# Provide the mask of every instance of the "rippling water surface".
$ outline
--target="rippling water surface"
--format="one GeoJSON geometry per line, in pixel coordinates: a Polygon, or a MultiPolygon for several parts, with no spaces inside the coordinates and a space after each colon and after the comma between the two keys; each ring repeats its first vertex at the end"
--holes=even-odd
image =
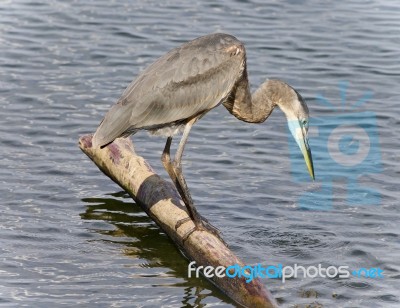
{"type": "MultiPolygon", "coordinates": [[[[169,1],[163,4],[158,1],[0,1],[0,277],[0,305],[14,307],[74,306],[97,307],[196,307],[233,306],[232,302],[204,279],[187,279],[187,262],[164,234],[119,187],[103,175],[78,149],[77,140],[80,135],[93,132],[104,114],[134,77],[155,59],[180,43],[204,34],[223,31],[235,35],[246,44],[250,78],[253,85],[258,85],[267,77],[278,77],[295,86],[307,101],[313,117],[330,117],[333,126],[338,112],[353,113],[353,121],[361,120],[357,112],[371,112],[376,121],[373,126],[375,159],[371,159],[356,184],[370,189],[354,193],[349,179],[355,179],[352,169],[330,168],[327,172],[321,158],[325,149],[317,144],[318,136],[311,136],[317,180],[310,182],[300,156],[291,156],[284,114],[277,110],[263,125],[246,124],[236,120],[223,107],[215,109],[197,123],[191,134],[184,158],[185,173],[200,212],[221,230],[234,251],[249,264],[347,265],[351,268],[378,267],[384,270],[384,279],[355,278],[341,279],[315,278],[280,280],[264,279],[265,284],[283,306],[348,307],[399,307],[400,270],[399,189],[400,164],[399,160],[400,6],[394,1],[339,1],[328,3],[313,0],[295,1],[201,1],[197,2],[169,1]],[[363,98],[365,102],[354,110],[353,103],[363,98]]],[[[136,148],[162,176],[167,177],[159,162],[164,140],[141,133],[135,136],[136,148]]]]}

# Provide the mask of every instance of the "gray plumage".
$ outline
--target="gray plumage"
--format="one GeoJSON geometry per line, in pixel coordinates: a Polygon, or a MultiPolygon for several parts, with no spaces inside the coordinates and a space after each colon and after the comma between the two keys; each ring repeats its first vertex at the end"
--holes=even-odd
{"type": "Polygon", "coordinates": [[[111,142],[116,138],[134,133],[140,129],[145,129],[155,133],[164,133],[168,135],[172,133],[189,119],[201,115],[220,104],[226,99],[234,85],[245,69],[245,50],[243,44],[232,36],[224,34],[214,34],[196,39],[172,50],[157,60],[141,73],[126,89],[118,101],[107,114],[97,130],[93,139],[93,146],[102,146],[111,142]]]}

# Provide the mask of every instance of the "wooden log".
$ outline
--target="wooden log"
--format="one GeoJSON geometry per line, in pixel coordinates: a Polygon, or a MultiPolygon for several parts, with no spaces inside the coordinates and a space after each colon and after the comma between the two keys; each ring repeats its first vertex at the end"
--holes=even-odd
{"type": "MultiPolygon", "coordinates": [[[[188,259],[196,262],[196,266],[211,266],[215,268],[219,266],[228,267],[235,264],[244,267],[244,263],[217,237],[208,231],[194,231],[187,239],[183,241],[184,236],[195,226],[191,220],[181,225],[176,231],[175,225],[182,219],[188,218],[187,211],[174,186],[157,175],[146,161],[135,153],[132,143],[129,138],[119,138],[105,148],[101,149],[92,147],[92,135],[84,135],[79,140],[79,147],[99,168],[103,172],[126,191],[173,241],[188,259]]],[[[218,277],[214,275],[210,280],[226,294],[236,302],[246,307],[277,307],[276,301],[257,277],[247,284],[245,277],[218,277]]]]}

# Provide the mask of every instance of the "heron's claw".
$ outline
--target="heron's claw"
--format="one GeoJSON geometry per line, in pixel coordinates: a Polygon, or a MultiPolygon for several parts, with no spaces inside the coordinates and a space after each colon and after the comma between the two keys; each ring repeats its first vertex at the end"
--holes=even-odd
{"type": "MultiPolygon", "coordinates": [[[[209,232],[218,238],[224,245],[228,247],[227,243],[224,240],[221,235],[221,233],[218,228],[217,228],[209,223],[208,220],[202,217],[199,221],[193,221],[195,225],[194,228],[185,233],[182,238],[182,243],[184,244],[185,242],[190,236],[194,231],[204,231],[209,232]]],[[[192,218],[188,217],[182,219],[177,222],[175,226],[175,230],[176,230],[185,223],[192,220],[190,219],[192,218]]]]}
{"type": "Polygon", "coordinates": [[[175,228],[176,232],[179,228],[179,227],[186,223],[186,222],[191,221],[191,218],[190,217],[186,217],[186,218],[181,219],[176,223],[175,228]]]}

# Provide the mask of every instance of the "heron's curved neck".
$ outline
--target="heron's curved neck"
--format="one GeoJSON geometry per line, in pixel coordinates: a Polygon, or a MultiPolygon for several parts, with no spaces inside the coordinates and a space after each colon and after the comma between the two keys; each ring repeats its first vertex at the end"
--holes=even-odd
{"type": "Polygon", "coordinates": [[[252,95],[250,92],[247,76],[238,83],[238,84],[231,96],[224,105],[228,110],[232,114],[237,118],[243,121],[251,123],[262,123],[269,117],[279,100],[270,89],[269,81],[265,81],[252,95]]]}

